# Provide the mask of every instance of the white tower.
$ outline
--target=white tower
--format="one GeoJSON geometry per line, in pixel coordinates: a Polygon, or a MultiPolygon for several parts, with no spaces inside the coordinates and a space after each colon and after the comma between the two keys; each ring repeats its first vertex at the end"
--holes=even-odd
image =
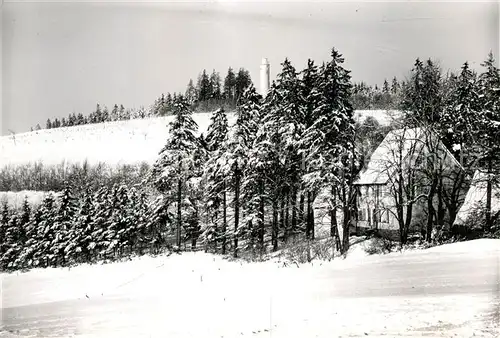
{"type": "Polygon", "coordinates": [[[270,65],[267,58],[263,58],[260,67],[260,93],[264,98],[267,94],[269,90],[270,86],[270,65]]]}

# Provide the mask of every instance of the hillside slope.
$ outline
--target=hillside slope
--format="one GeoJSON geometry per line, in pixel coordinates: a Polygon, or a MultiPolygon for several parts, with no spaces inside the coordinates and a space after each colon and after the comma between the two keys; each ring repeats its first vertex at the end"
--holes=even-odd
{"type": "MultiPolygon", "coordinates": [[[[172,120],[172,116],[120,121],[44,130],[0,137],[0,167],[8,165],[19,165],[41,161],[46,165],[66,163],[81,163],[86,160],[91,164],[104,162],[111,166],[122,164],[132,164],[144,162],[153,163],[165,143],[168,133],[168,123],[172,120]]],[[[356,121],[362,121],[368,116],[374,117],[383,125],[389,124],[391,120],[389,114],[381,110],[360,110],[355,113],[356,121]]],[[[207,131],[212,113],[193,113],[194,119],[198,125],[200,133],[207,131]]],[[[235,113],[228,113],[229,124],[232,125],[235,121],[235,113]]]]}
{"type": "MultiPolygon", "coordinates": [[[[65,161],[69,163],[80,163],[86,160],[92,165],[103,161],[109,165],[131,164],[143,162],[152,163],[156,160],[158,153],[165,143],[168,133],[168,123],[172,120],[173,116],[120,121],[44,130],[8,136],[0,137],[0,166],[21,164],[41,161],[46,165],[59,164],[65,161]]],[[[210,122],[211,113],[201,113],[193,115],[199,127],[199,132],[205,132],[210,122]]],[[[234,119],[234,114],[228,114],[230,124],[234,119]]]]}

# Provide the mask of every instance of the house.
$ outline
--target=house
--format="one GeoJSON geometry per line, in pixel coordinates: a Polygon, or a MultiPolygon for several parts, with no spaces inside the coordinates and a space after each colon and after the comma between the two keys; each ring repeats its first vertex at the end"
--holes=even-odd
{"type": "MultiPolygon", "coordinates": [[[[454,225],[460,226],[465,224],[469,217],[479,208],[485,208],[486,204],[487,186],[487,173],[477,170],[476,170],[472,179],[469,190],[468,190],[463,203],[457,214],[454,225]]],[[[500,213],[500,187],[492,186],[491,210],[493,216],[500,213]]]]}
{"type": "Polygon", "coordinates": [[[422,230],[426,219],[426,199],[432,176],[448,177],[441,182],[445,189],[451,182],[454,173],[460,172],[462,167],[434,133],[420,128],[404,128],[389,132],[371,156],[364,169],[354,184],[357,188],[357,213],[355,221],[357,233],[369,229],[374,229],[380,232],[385,232],[393,237],[397,237],[401,222],[405,222],[406,226],[412,225],[414,231],[422,230]],[[412,204],[411,223],[406,219],[408,204],[412,204]]]}

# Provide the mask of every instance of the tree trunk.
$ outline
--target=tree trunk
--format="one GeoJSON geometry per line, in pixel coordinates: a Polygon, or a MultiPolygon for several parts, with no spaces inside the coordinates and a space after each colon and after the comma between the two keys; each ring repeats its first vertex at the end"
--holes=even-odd
{"type": "Polygon", "coordinates": [[[446,213],[446,210],[444,206],[443,197],[443,185],[442,178],[440,178],[439,181],[438,192],[437,190],[438,196],[437,194],[438,200],[438,204],[437,221],[438,225],[443,226],[446,213]]]}
{"type": "Polygon", "coordinates": [[[234,227],[234,249],[233,253],[234,257],[238,257],[238,237],[237,232],[239,224],[240,200],[239,196],[240,190],[240,174],[239,170],[238,165],[236,165],[235,172],[235,187],[234,208],[235,212],[234,219],[235,224],[234,227]]]}
{"type": "Polygon", "coordinates": [[[286,194],[285,213],[285,220],[284,239],[285,244],[288,240],[290,227],[289,224],[290,198],[290,194],[288,193],[286,194]]]}
{"type": "Polygon", "coordinates": [[[307,220],[306,227],[306,238],[314,240],[315,236],[314,221],[314,215],[313,204],[314,200],[313,193],[308,191],[307,196],[307,217],[306,222],[307,220]]]}
{"type": "Polygon", "coordinates": [[[259,183],[259,196],[260,194],[259,203],[259,224],[258,233],[259,239],[258,237],[259,246],[262,253],[264,250],[264,240],[265,226],[265,222],[264,215],[265,217],[264,200],[264,182],[262,179],[259,183]]]}
{"type": "Polygon", "coordinates": [[[222,254],[225,255],[226,253],[226,242],[227,222],[227,205],[226,192],[226,188],[225,179],[223,182],[223,215],[222,234],[222,254]]]}
{"type": "Polygon", "coordinates": [[[305,196],[303,192],[301,191],[300,195],[299,208],[298,222],[301,227],[304,226],[305,205],[305,196]]]}
{"type": "Polygon", "coordinates": [[[291,230],[292,234],[295,234],[297,223],[297,212],[296,208],[297,204],[297,189],[295,188],[293,189],[292,198],[292,203],[291,208],[292,206],[292,211],[291,230]]]}
{"type": "Polygon", "coordinates": [[[285,196],[287,195],[282,195],[281,198],[281,203],[279,213],[279,228],[282,231],[286,232],[285,227],[285,196]]]}
{"type": "Polygon", "coordinates": [[[491,176],[492,168],[492,161],[491,156],[488,162],[488,176],[487,181],[486,202],[486,209],[485,213],[486,219],[486,231],[490,230],[492,226],[491,208],[492,196],[492,180],[491,176]]]}
{"type": "Polygon", "coordinates": [[[277,202],[273,200],[273,207],[272,205],[273,211],[272,231],[272,248],[273,252],[277,251],[278,247],[278,211],[277,202]]]}
{"type": "Polygon", "coordinates": [[[182,193],[182,180],[178,179],[177,200],[177,219],[176,240],[176,244],[179,250],[180,250],[181,246],[181,221],[182,223],[181,217],[181,213],[182,193]]]}
{"type": "Polygon", "coordinates": [[[438,182],[438,178],[433,178],[427,199],[427,208],[428,213],[426,231],[426,240],[430,243],[432,239],[433,221],[434,221],[435,209],[433,203],[433,201],[435,194],[438,182]]]}
{"type": "Polygon", "coordinates": [[[330,235],[331,237],[335,237],[337,232],[337,225],[338,227],[337,220],[337,210],[336,205],[337,201],[336,196],[336,189],[333,185],[332,188],[332,204],[330,212],[331,221],[330,230],[330,235]]]}

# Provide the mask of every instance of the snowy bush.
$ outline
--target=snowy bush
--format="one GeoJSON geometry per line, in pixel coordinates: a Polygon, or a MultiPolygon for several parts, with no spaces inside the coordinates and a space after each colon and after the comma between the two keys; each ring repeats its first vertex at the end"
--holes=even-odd
{"type": "Polygon", "coordinates": [[[329,238],[325,240],[311,241],[301,241],[286,248],[282,250],[281,255],[285,260],[294,264],[300,264],[307,263],[311,262],[315,260],[330,261],[334,258],[334,240],[329,238]]]}
{"type": "Polygon", "coordinates": [[[369,255],[378,254],[384,254],[389,253],[395,250],[397,246],[395,242],[389,239],[384,238],[380,237],[376,237],[371,240],[369,245],[365,248],[365,252],[369,254],[369,255]]]}

